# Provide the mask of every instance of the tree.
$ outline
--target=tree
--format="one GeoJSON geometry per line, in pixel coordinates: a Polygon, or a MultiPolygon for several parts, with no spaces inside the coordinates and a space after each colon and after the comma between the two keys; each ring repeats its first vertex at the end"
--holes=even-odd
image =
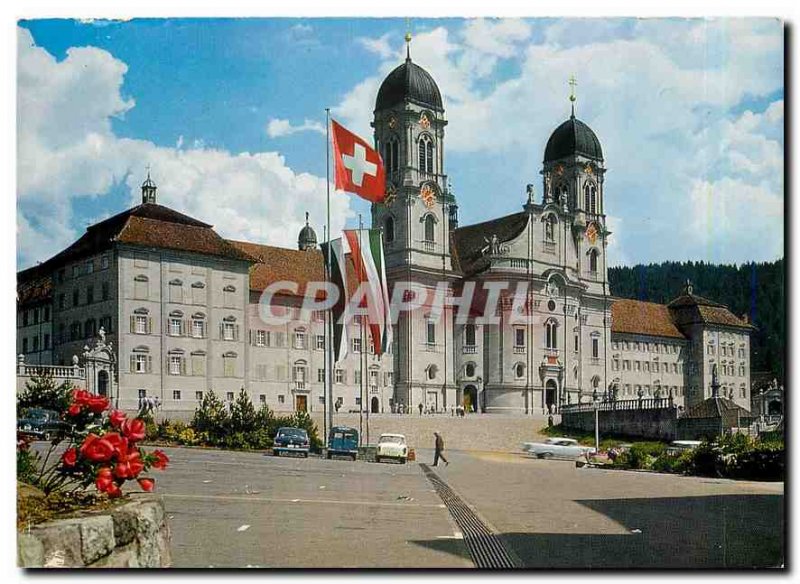
{"type": "Polygon", "coordinates": [[[58,385],[52,375],[46,374],[34,376],[26,383],[25,388],[18,398],[18,409],[39,408],[56,411],[63,415],[68,408],[72,400],[72,394],[73,388],[72,383],[67,380],[58,385]]]}

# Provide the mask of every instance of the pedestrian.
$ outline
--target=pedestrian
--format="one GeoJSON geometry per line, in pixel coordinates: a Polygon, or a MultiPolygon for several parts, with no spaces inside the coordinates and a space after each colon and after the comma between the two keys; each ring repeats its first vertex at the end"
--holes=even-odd
{"type": "Polygon", "coordinates": [[[418,406],[420,416],[422,415],[423,411],[423,404],[420,402],[418,406]]]}
{"type": "Polygon", "coordinates": [[[438,432],[434,432],[435,438],[435,450],[433,466],[438,466],[438,462],[441,457],[444,462],[447,467],[449,463],[443,454],[444,448],[444,441],[442,436],[438,432]]]}

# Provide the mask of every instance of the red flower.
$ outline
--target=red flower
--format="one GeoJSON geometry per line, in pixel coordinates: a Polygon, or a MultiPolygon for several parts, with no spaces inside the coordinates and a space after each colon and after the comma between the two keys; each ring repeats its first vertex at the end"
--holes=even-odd
{"type": "Polygon", "coordinates": [[[127,437],[130,442],[135,442],[144,439],[146,435],[146,431],[145,422],[139,418],[133,419],[126,419],[121,426],[123,434],[127,437]]]}
{"type": "Polygon", "coordinates": [[[106,492],[110,498],[115,498],[120,497],[122,493],[120,487],[116,483],[112,482],[106,490],[106,492]]]}
{"type": "Polygon", "coordinates": [[[119,410],[113,410],[109,416],[109,419],[112,426],[118,429],[126,419],[126,415],[123,411],[119,410]]]}
{"type": "Polygon", "coordinates": [[[88,405],[88,401],[92,395],[88,391],[81,389],[77,389],[73,391],[73,403],[80,405],[88,405]]]}
{"type": "Polygon", "coordinates": [[[117,456],[118,460],[122,460],[127,457],[128,449],[128,440],[116,432],[107,432],[102,438],[110,443],[114,447],[114,452],[117,456]]]}
{"type": "Polygon", "coordinates": [[[140,486],[144,491],[149,492],[153,491],[155,484],[155,480],[150,478],[139,478],[138,482],[140,486]]]}
{"type": "Polygon", "coordinates": [[[68,467],[74,467],[77,461],[77,449],[73,447],[64,452],[61,458],[64,465],[68,467]]]}
{"type": "Polygon", "coordinates": [[[169,462],[169,458],[167,456],[162,450],[156,450],[151,454],[156,457],[156,459],[151,466],[156,469],[163,470],[167,467],[167,463],[169,462]]]}
{"type": "Polygon", "coordinates": [[[110,407],[110,402],[107,397],[101,396],[90,395],[87,401],[86,405],[88,406],[89,410],[98,415],[110,407]]]}
{"type": "Polygon", "coordinates": [[[77,416],[80,414],[81,410],[81,406],[76,403],[69,406],[68,411],[67,410],[68,415],[73,416],[77,416]]]}
{"type": "Polygon", "coordinates": [[[105,462],[110,460],[115,451],[113,444],[104,438],[99,438],[97,435],[90,433],[86,438],[80,449],[81,455],[92,462],[105,462]]]}
{"type": "Polygon", "coordinates": [[[114,469],[114,476],[121,479],[132,479],[137,477],[144,469],[144,464],[138,451],[130,452],[125,459],[118,462],[114,469]]]}
{"type": "Polygon", "coordinates": [[[95,485],[98,490],[102,492],[106,492],[114,483],[113,476],[109,467],[101,467],[98,471],[96,476],[95,485]]]}

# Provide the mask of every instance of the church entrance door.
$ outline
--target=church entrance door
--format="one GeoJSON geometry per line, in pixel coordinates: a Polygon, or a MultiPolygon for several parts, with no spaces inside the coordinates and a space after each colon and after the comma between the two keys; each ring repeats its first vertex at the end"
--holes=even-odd
{"type": "Polygon", "coordinates": [[[301,412],[307,412],[307,395],[296,395],[296,411],[301,412]]]}
{"type": "Polygon", "coordinates": [[[550,379],[546,382],[545,389],[545,405],[548,412],[550,412],[552,408],[556,403],[557,385],[555,380],[550,379]]]}
{"type": "Polygon", "coordinates": [[[477,411],[477,388],[473,385],[469,385],[464,388],[463,406],[466,412],[472,412],[474,407],[477,411]]]}

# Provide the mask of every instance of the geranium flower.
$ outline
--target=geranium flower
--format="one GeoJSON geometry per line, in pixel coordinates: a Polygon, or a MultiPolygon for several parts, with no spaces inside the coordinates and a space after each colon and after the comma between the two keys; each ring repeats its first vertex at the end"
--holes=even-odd
{"type": "Polygon", "coordinates": [[[151,454],[156,457],[156,460],[152,463],[152,467],[160,470],[164,470],[167,466],[169,459],[163,451],[159,450],[156,450],[151,454]]]}
{"type": "Polygon", "coordinates": [[[68,467],[74,467],[77,461],[77,455],[78,453],[76,448],[72,447],[65,451],[61,458],[64,465],[68,467]]]}
{"type": "Polygon", "coordinates": [[[107,440],[92,433],[90,433],[86,438],[80,449],[80,454],[85,458],[92,462],[105,462],[110,460],[115,451],[113,444],[107,440]]]}
{"type": "Polygon", "coordinates": [[[102,492],[106,492],[110,486],[114,484],[113,477],[110,467],[102,467],[98,470],[95,481],[95,485],[98,490],[102,492]]]}
{"type": "Polygon", "coordinates": [[[101,396],[90,395],[86,403],[86,404],[90,411],[98,415],[110,407],[110,402],[107,397],[101,396]]]}
{"type": "Polygon", "coordinates": [[[146,429],[145,422],[139,418],[133,419],[126,419],[121,426],[123,434],[127,437],[130,442],[135,442],[144,439],[146,435],[146,429]]]}
{"type": "Polygon", "coordinates": [[[155,480],[150,478],[141,478],[137,481],[140,486],[144,491],[149,492],[153,491],[155,484],[155,480]]]}
{"type": "Polygon", "coordinates": [[[71,405],[70,405],[67,411],[68,415],[73,416],[78,416],[81,412],[81,407],[79,404],[75,403],[71,405]]]}
{"type": "Polygon", "coordinates": [[[87,391],[83,389],[77,389],[73,391],[73,403],[80,405],[87,405],[88,401],[91,397],[91,394],[87,391]]]}
{"type": "Polygon", "coordinates": [[[116,428],[120,427],[126,418],[126,414],[120,410],[113,410],[109,416],[109,420],[112,426],[116,428]]]}

